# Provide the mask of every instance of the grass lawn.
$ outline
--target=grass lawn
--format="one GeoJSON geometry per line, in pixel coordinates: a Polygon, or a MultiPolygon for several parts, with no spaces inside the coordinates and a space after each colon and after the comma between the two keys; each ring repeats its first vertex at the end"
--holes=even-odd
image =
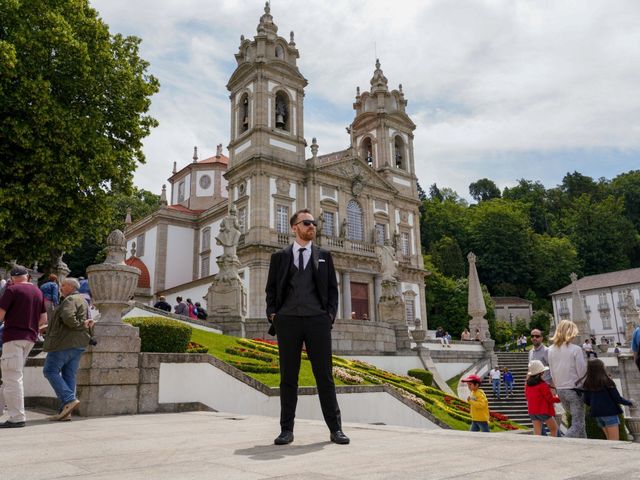
{"type": "MultiPolygon", "coordinates": [[[[194,328],[192,334],[191,340],[209,348],[209,353],[219,359],[226,362],[237,358],[233,355],[226,352],[226,349],[237,346],[237,338],[214,333],[194,328]]],[[[301,365],[299,380],[299,386],[316,386],[310,363],[307,359],[303,359],[301,365]]],[[[280,380],[279,373],[266,373],[246,372],[246,374],[266,385],[270,387],[278,387],[280,380]]],[[[339,379],[335,379],[336,385],[345,385],[345,383],[339,379]]]]}

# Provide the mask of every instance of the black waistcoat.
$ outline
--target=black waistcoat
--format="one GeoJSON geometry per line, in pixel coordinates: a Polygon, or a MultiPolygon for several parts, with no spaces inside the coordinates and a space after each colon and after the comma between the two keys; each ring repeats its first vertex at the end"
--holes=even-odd
{"type": "Polygon", "coordinates": [[[312,268],[312,258],[307,263],[307,267],[300,271],[292,262],[288,275],[288,286],[286,298],[278,314],[294,316],[314,316],[328,313],[322,307],[315,284],[312,268]]]}

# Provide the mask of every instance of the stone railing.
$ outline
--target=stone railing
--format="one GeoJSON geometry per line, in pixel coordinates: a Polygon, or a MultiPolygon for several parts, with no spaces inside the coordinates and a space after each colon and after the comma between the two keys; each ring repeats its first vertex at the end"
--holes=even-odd
{"type": "Polygon", "coordinates": [[[355,241],[350,242],[351,246],[351,250],[356,252],[367,253],[375,253],[375,244],[368,243],[355,241]]]}

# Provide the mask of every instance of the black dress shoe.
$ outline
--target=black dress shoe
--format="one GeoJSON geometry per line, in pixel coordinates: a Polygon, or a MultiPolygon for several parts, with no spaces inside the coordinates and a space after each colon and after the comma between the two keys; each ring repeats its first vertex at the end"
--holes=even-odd
{"type": "Polygon", "coordinates": [[[25,427],[26,423],[25,421],[14,422],[6,421],[2,423],[0,423],[0,428],[16,428],[25,427]]]}
{"type": "Polygon", "coordinates": [[[293,442],[294,438],[293,432],[291,431],[282,431],[278,437],[274,440],[274,444],[277,445],[285,445],[293,442]]]}
{"type": "Polygon", "coordinates": [[[338,430],[330,433],[330,440],[334,443],[338,444],[345,445],[350,443],[350,439],[340,430],[338,430]]]}

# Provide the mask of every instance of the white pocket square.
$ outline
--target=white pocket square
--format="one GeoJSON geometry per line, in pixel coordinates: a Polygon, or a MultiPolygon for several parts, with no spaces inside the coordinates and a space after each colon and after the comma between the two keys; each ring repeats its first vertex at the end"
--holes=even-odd
{"type": "Polygon", "coordinates": [[[323,259],[319,259],[318,261],[319,263],[323,263],[326,261],[323,259]]]}

